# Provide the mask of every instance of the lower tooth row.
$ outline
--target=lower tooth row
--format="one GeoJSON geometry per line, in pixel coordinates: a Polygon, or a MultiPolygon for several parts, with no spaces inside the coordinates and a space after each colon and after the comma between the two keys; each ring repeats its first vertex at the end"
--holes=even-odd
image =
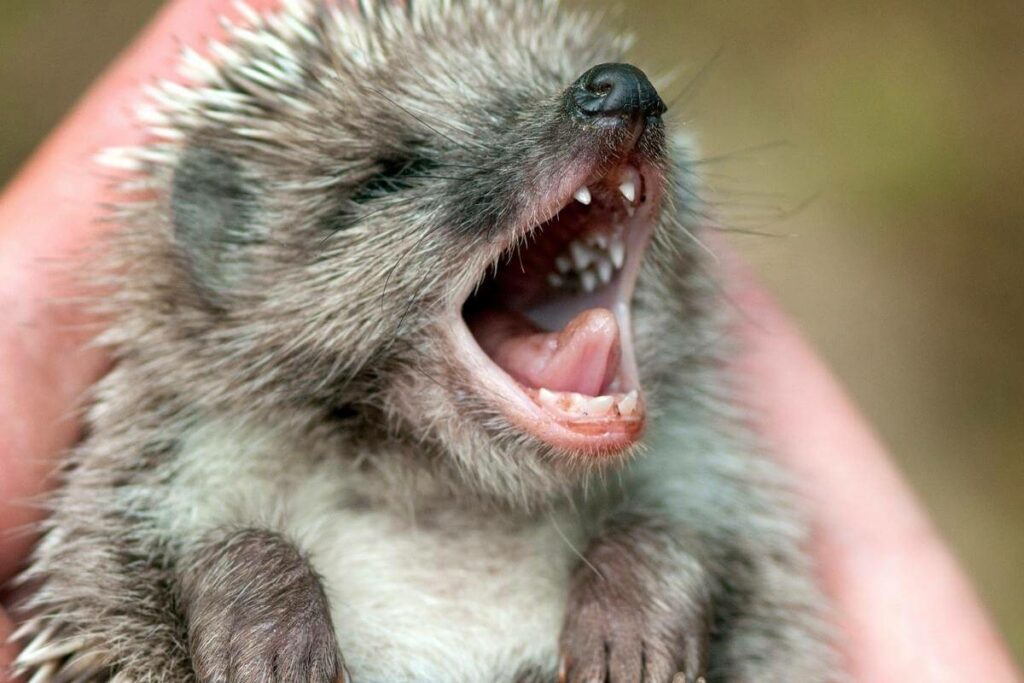
{"type": "Polygon", "coordinates": [[[561,412],[584,417],[606,417],[612,414],[614,407],[620,417],[633,417],[638,411],[639,397],[638,392],[634,390],[625,395],[613,396],[607,395],[603,396],[591,397],[572,392],[555,392],[541,387],[538,392],[539,401],[544,407],[561,412]]]}

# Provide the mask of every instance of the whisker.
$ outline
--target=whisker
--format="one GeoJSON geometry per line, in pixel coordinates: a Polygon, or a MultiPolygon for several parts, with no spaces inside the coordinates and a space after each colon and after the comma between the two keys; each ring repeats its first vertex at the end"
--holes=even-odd
{"type": "Polygon", "coordinates": [[[676,217],[677,209],[673,194],[668,194],[666,200],[672,211],[665,213],[670,223],[680,230],[717,262],[719,261],[717,254],[705,244],[690,230],[686,227],[680,219],[676,217]]]}
{"type": "Polygon", "coordinates": [[[669,104],[669,109],[672,110],[678,106],[686,107],[707,81],[707,78],[712,70],[718,63],[725,50],[725,45],[721,45],[712,56],[685,85],[682,91],[671,100],[669,104]]]}
{"type": "Polygon", "coordinates": [[[689,166],[696,167],[729,161],[735,161],[745,156],[774,149],[793,146],[791,142],[783,139],[761,144],[755,145],[719,155],[701,158],[692,161],[688,163],[689,166]]]}
{"type": "Polygon", "coordinates": [[[397,102],[382,91],[375,88],[370,89],[376,93],[397,108],[407,114],[420,123],[438,135],[444,138],[453,144],[465,150],[471,150],[469,147],[437,129],[425,120],[422,115],[418,115],[413,111],[397,102]]]}

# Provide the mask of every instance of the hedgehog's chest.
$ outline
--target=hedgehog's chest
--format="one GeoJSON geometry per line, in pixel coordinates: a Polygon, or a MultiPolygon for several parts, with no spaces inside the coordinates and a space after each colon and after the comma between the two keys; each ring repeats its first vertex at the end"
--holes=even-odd
{"type": "Polygon", "coordinates": [[[321,521],[315,540],[308,544],[312,562],[325,581],[339,643],[356,683],[513,683],[521,674],[534,670],[553,675],[573,553],[551,523],[515,529],[481,521],[445,519],[440,526],[413,524],[382,513],[339,512],[321,521]]]}
{"type": "Polygon", "coordinates": [[[162,517],[172,538],[199,539],[213,529],[236,526],[259,526],[282,532],[301,548],[323,580],[341,650],[356,683],[512,683],[538,674],[540,680],[553,680],[557,661],[557,640],[562,625],[570,575],[578,560],[577,548],[582,542],[578,516],[545,514],[534,519],[513,519],[505,515],[461,508],[435,495],[428,504],[408,496],[410,511],[360,504],[367,490],[383,484],[342,473],[329,463],[304,467],[281,455],[289,447],[268,435],[235,432],[220,428],[197,434],[180,456],[177,476],[161,497],[162,517]]]}

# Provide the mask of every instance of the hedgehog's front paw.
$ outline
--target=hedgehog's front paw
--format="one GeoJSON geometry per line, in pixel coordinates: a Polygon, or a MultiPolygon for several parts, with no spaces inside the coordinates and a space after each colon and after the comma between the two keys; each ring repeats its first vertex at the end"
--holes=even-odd
{"type": "Polygon", "coordinates": [[[347,683],[349,679],[337,646],[327,601],[319,579],[296,549],[279,535],[259,530],[245,530],[215,541],[202,553],[184,578],[184,596],[188,618],[190,651],[196,678],[202,683],[347,683]]]}
{"type": "Polygon", "coordinates": [[[330,621],[311,607],[292,605],[290,612],[267,611],[263,605],[242,603],[208,616],[189,633],[194,672],[201,683],[348,683],[349,679],[342,664],[330,621]]]}
{"type": "Polygon", "coordinates": [[[576,611],[568,614],[561,638],[561,659],[558,678],[559,683],[703,683],[702,656],[686,657],[686,636],[681,634],[679,639],[660,629],[647,624],[639,612],[619,611],[607,602],[599,602],[577,606],[576,611]]]}
{"type": "Polygon", "coordinates": [[[592,562],[582,568],[573,579],[560,641],[561,655],[558,683],[702,683],[706,674],[708,638],[706,620],[703,614],[692,612],[693,602],[676,590],[668,589],[657,577],[643,572],[629,556],[617,557],[600,552],[593,553],[588,557],[592,562]]]}

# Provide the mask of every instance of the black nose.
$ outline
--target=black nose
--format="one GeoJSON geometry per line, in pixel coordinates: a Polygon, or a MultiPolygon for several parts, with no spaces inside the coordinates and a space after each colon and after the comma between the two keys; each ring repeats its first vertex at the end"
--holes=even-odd
{"type": "Polygon", "coordinates": [[[588,118],[616,118],[627,117],[633,119],[644,117],[659,116],[668,109],[643,71],[629,64],[617,63],[607,63],[593,67],[581,76],[570,89],[570,97],[580,114],[588,118]]]}

